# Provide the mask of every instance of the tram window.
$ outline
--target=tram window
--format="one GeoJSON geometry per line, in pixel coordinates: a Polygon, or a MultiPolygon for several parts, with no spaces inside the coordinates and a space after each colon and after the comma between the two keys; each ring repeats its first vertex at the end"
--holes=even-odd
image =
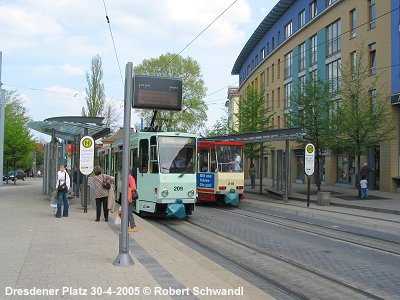
{"type": "Polygon", "coordinates": [[[150,140],[150,172],[153,173],[157,173],[159,172],[158,163],[157,144],[156,136],[152,136],[150,140]]]}
{"type": "Polygon", "coordinates": [[[211,167],[211,172],[216,172],[218,171],[217,167],[217,163],[215,147],[211,147],[210,156],[210,160],[211,164],[210,169],[211,167]]]}
{"type": "Polygon", "coordinates": [[[140,161],[141,163],[139,167],[141,173],[147,173],[148,171],[148,158],[149,144],[147,139],[142,139],[141,141],[140,139],[139,151],[140,161]]]}
{"type": "Polygon", "coordinates": [[[199,162],[199,170],[202,172],[207,172],[208,170],[208,149],[206,148],[202,148],[200,149],[199,162]]]}

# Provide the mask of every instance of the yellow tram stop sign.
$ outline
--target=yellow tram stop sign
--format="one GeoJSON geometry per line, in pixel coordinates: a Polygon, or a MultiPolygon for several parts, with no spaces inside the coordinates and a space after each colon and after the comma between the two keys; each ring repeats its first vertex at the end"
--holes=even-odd
{"type": "Polygon", "coordinates": [[[83,136],[80,142],[80,160],[79,162],[80,170],[84,175],[88,175],[92,173],[93,172],[94,164],[94,141],[92,137],[88,136],[83,136]]]}

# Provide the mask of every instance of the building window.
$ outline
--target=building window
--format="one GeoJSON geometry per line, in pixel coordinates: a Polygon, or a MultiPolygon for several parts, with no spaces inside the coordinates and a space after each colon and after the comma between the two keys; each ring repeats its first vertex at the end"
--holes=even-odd
{"type": "Polygon", "coordinates": [[[274,50],[275,46],[274,41],[274,37],[272,37],[272,52],[274,50]]]}
{"type": "Polygon", "coordinates": [[[368,0],[369,10],[368,14],[368,18],[369,24],[368,23],[369,29],[371,29],[375,28],[376,22],[375,24],[376,15],[375,0],[368,0]]]}
{"type": "Polygon", "coordinates": [[[376,73],[376,43],[373,43],[369,45],[369,54],[370,60],[369,58],[370,66],[370,73],[371,75],[375,75],[376,73]]]}
{"type": "Polygon", "coordinates": [[[266,83],[267,87],[269,84],[269,78],[270,68],[267,68],[266,83]]]}
{"type": "Polygon", "coordinates": [[[285,108],[290,108],[291,106],[291,100],[292,86],[292,82],[290,82],[284,85],[285,93],[285,108]]]}
{"type": "Polygon", "coordinates": [[[327,47],[327,56],[333,55],[334,54],[341,50],[341,21],[340,19],[335,22],[329,25],[326,30],[327,34],[327,42],[328,40],[327,47]]]}
{"type": "Polygon", "coordinates": [[[354,9],[350,11],[350,38],[352,38],[356,37],[356,10],[354,9]]]}
{"type": "Polygon", "coordinates": [[[317,35],[315,35],[310,38],[310,66],[312,66],[317,63],[317,35]]]}
{"type": "Polygon", "coordinates": [[[329,91],[330,93],[334,93],[338,92],[341,82],[341,58],[337,60],[332,62],[328,64],[327,65],[327,70],[328,74],[327,75],[329,87],[329,91]]]}
{"type": "Polygon", "coordinates": [[[356,51],[354,51],[350,53],[350,64],[352,76],[353,81],[356,77],[357,67],[357,62],[356,51]]]}
{"type": "Polygon", "coordinates": [[[313,19],[317,14],[317,0],[312,0],[310,3],[310,19],[313,19]]]}
{"type": "Polygon", "coordinates": [[[260,82],[261,86],[260,90],[263,95],[265,91],[265,72],[262,72],[260,76],[261,80],[260,79],[261,83],[260,82]]]}
{"type": "Polygon", "coordinates": [[[272,91],[271,106],[271,108],[274,108],[275,105],[274,100],[275,102],[274,95],[275,97],[274,91],[272,91]]]}
{"type": "Polygon", "coordinates": [[[292,21],[291,21],[285,26],[284,30],[285,28],[284,38],[285,40],[291,36],[292,34],[292,21]]]}
{"type": "Polygon", "coordinates": [[[340,183],[352,184],[353,186],[355,183],[355,156],[347,154],[348,153],[338,153],[337,156],[337,163],[336,167],[337,171],[337,182],[340,183]]]}
{"type": "Polygon", "coordinates": [[[306,56],[305,49],[305,43],[303,43],[298,46],[298,68],[299,72],[305,69],[305,54],[306,56]]]}
{"type": "Polygon", "coordinates": [[[271,121],[272,125],[271,123],[272,126],[270,127],[274,128],[275,124],[274,126],[274,119],[273,117],[271,121]]]}
{"type": "Polygon", "coordinates": [[[250,63],[247,67],[247,77],[250,73],[250,63]]]}
{"type": "Polygon", "coordinates": [[[280,105],[280,97],[281,99],[280,94],[281,94],[280,91],[280,86],[277,90],[277,106],[279,109],[280,105]]]}
{"type": "Polygon", "coordinates": [[[314,81],[314,84],[318,79],[318,73],[316,68],[315,70],[311,71],[310,71],[309,75],[310,73],[310,79],[314,81]]]}
{"type": "Polygon", "coordinates": [[[277,127],[278,129],[281,128],[280,123],[280,116],[278,116],[277,119],[277,127]]]}
{"type": "Polygon", "coordinates": [[[264,60],[265,56],[265,47],[263,47],[260,52],[260,59],[261,61],[264,60]]]}
{"type": "Polygon", "coordinates": [[[274,83],[274,64],[272,64],[272,71],[271,78],[271,82],[274,83]]]}
{"type": "Polygon", "coordinates": [[[267,42],[267,55],[270,53],[269,42],[267,42]]]}
{"type": "Polygon", "coordinates": [[[371,109],[373,114],[377,113],[376,112],[377,96],[377,94],[376,89],[372,89],[371,91],[370,89],[370,93],[371,109]]]}
{"type": "Polygon", "coordinates": [[[277,79],[280,79],[281,67],[280,68],[281,64],[280,59],[278,59],[277,70],[277,79]]]}
{"type": "Polygon", "coordinates": [[[305,92],[306,76],[304,75],[302,76],[300,76],[298,82],[298,88],[299,94],[304,96],[305,92]]]}
{"type": "Polygon", "coordinates": [[[290,52],[284,56],[285,63],[284,76],[285,79],[291,77],[292,75],[292,51],[290,52]]]}
{"type": "Polygon", "coordinates": [[[337,1],[338,0],[326,0],[327,7],[328,6],[329,6],[337,1]]]}
{"type": "Polygon", "coordinates": [[[278,46],[279,46],[281,42],[280,37],[281,33],[282,32],[278,31],[278,46]]]}
{"type": "Polygon", "coordinates": [[[269,108],[270,107],[269,104],[270,106],[269,99],[269,93],[267,93],[266,96],[266,107],[269,108]]]}
{"type": "Polygon", "coordinates": [[[254,59],[252,59],[251,66],[251,71],[253,71],[255,66],[254,63],[254,59]]]}
{"type": "Polygon", "coordinates": [[[298,27],[299,29],[303,27],[305,24],[305,10],[302,10],[298,15],[298,27]]]}
{"type": "Polygon", "coordinates": [[[259,63],[258,59],[258,55],[256,55],[255,60],[255,67],[257,67],[259,63]]]}

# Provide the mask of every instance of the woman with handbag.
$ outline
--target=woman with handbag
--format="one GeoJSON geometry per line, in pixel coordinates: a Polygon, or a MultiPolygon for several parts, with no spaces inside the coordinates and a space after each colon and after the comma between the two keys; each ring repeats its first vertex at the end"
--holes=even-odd
{"type": "Polygon", "coordinates": [[[138,196],[136,188],[136,183],[134,177],[130,174],[132,174],[132,170],[133,169],[129,168],[128,193],[128,232],[137,232],[138,230],[135,224],[133,215],[134,203],[135,203],[138,196]]]}
{"type": "Polygon", "coordinates": [[[108,219],[108,197],[109,191],[112,182],[114,184],[115,178],[106,174],[102,174],[102,170],[99,166],[95,166],[93,171],[95,175],[93,179],[94,189],[94,195],[96,202],[96,217],[95,221],[99,223],[101,212],[101,207],[103,206],[104,219],[107,223],[108,219]]]}
{"type": "Polygon", "coordinates": [[[63,217],[68,217],[69,210],[69,206],[67,196],[70,185],[70,179],[69,175],[66,170],[64,164],[60,164],[60,169],[57,174],[56,186],[55,188],[57,191],[57,211],[55,217],[57,218],[61,218],[61,207],[63,201],[63,217]]]}

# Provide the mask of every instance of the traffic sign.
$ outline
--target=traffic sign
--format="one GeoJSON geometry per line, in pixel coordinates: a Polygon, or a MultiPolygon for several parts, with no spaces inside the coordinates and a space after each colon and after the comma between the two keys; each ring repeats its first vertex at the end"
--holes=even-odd
{"type": "Polygon", "coordinates": [[[306,145],[305,150],[305,161],[304,168],[305,174],[309,176],[313,175],[314,171],[315,157],[315,148],[313,144],[310,143],[306,145]]]}
{"type": "Polygon", "coordinates": [[[87,175],[91,174],[93,172],[94,158],[94,141],[92,137],[88,136],[83,136],[80,142],[80,160],[79,164],[80,166],[80,170],[82,174],[87,175]]]}

